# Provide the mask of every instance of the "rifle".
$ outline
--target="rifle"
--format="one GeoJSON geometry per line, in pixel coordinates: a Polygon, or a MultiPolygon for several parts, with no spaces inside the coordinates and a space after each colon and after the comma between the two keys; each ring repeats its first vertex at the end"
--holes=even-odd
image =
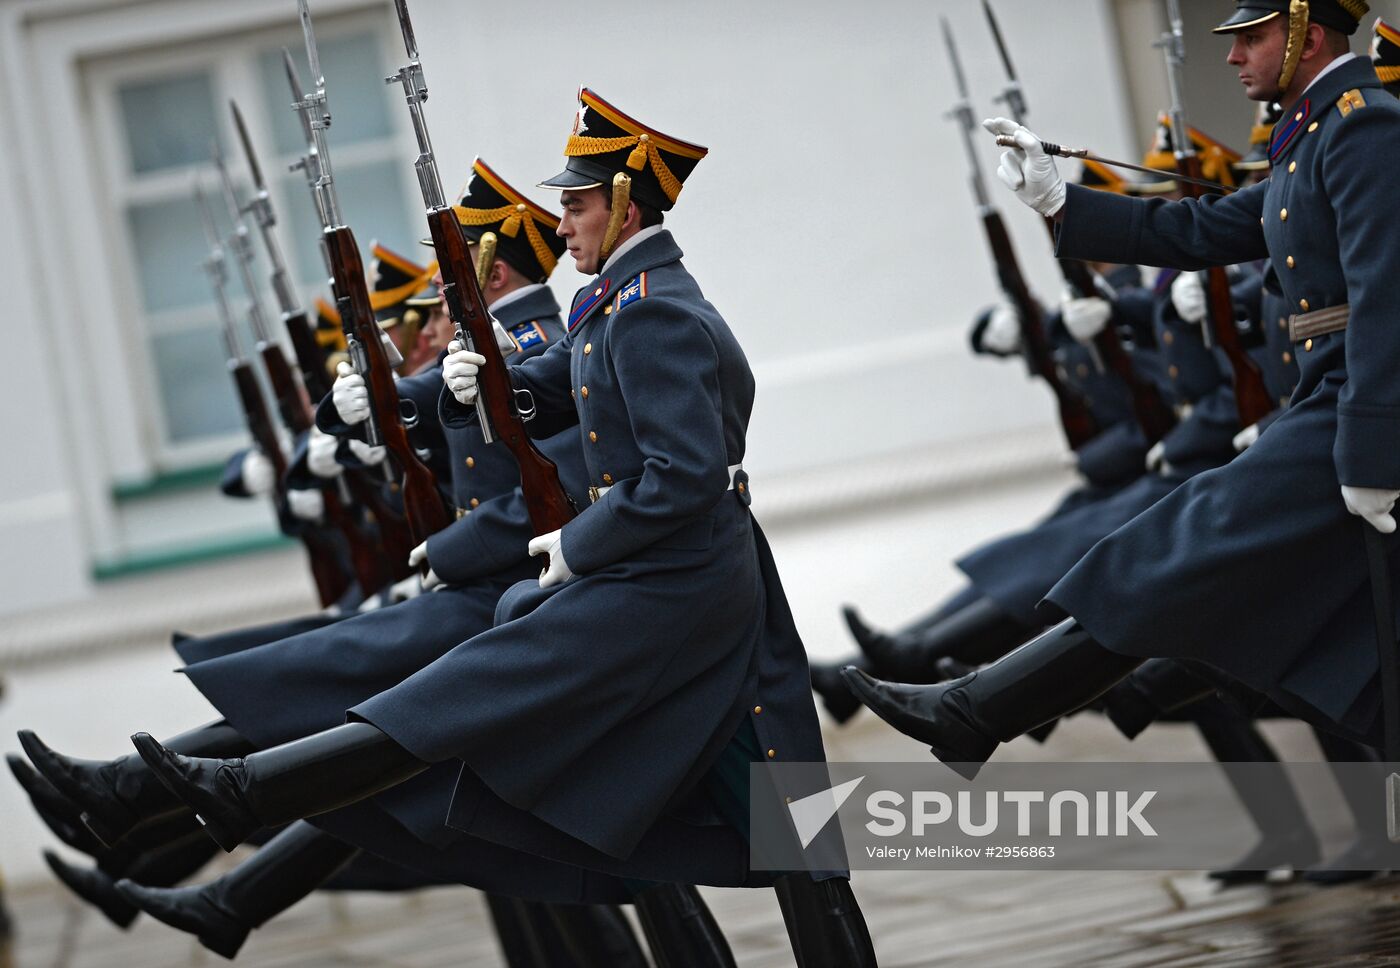
{"type": "MultiPolygon", "coordinates": [[[[249,232],[241,216],[250,212],[258,224],[271,269],[271,284],[281,312],[285,329],[294,340],[300,335],[314,347],[307,315],[296,301],[273,229],[276,221],[269,194],[237,103],[230,102],[235,126],[246,157],[256,194],[246,207],[240,206],[222,157],[216,151],[215,158],[235,230],[236,250],[247,279],[251,279],[252,252],[247,240],[249,232]]],[[[281,346],[269,334],[261,307],[255,299],[250,315],[259,352],[285,424],[293,434],[309,433],[314,423],[314,411],[302,386],[297,382],[281,346]]],[[[331,527],[342,534],[347,542],[353,571],[365,595],[389,582],[381,553],[355,522],[347,509],[351,497],[343,477],[332,487],[323,488],[326,520],[331,527]]]]}
{"type": "MultiPolygon", "coordinates": [[[[1207,347],[1218,346],[1228,359],[1231,367],[1233,389],[1241,426],[1254,425],[1276,407],[1267,390],[1260,368],[1245,350],[1235,323],[1234,304],[1224,267],[1212,267],[1207,272],[1207,315],[1202,324],[1202,336],[1207,347]]],[[[1189,178],[1200,179],[1202,174],[1200,161],[1190,140],[1184,116],[1181,76],[1185,58],[1185,48],[1181,15],[1178,0],[1166,0],[1169,29],[1156,44],[1164,50],[1172,104],[1170,111],[1172,137],[1179,173],[1189,178]]],[[[1200,198],[1206,193],[1199,185],[1185,182],[1182,193],[1189,197],[1200,198]]]]}
{"type": "Polygon", "coordinates": [[[478,393],[475,404],[483,437],[488,444],[498,437],[515,458],[520,470],[522,492],[535,534],[545,534],[558,530],[577,514],[572,501],[562,486],[556,465],[539,451],[526,433],[525,422],[535,414],[528,392],[515,390],[493,330],[492,318],[486,306],[468,244],[453,208],[445,200],[423,112],[427,92],[406,0],[394,0],[409,62],[385,83],[401,83],[411,115],[419,151],[415,166],[443,282],[442,292],[459,342],[487,359],[478,376],[478,393]]]}
{"type": "MultiPolygon", "coordinates": [[[[196,181],[195,191],[210,249],[204,263],[222,325],[229,367],[250,433],[256,446],[272,464],[275,479],[274,502],[280,511],[285,502],[285,478],[287,462],[268,408],[250,361],[243,353],[226,292],[226,257],[202,188],[196,181]]],[[[331,605],[343,595],[349,583],[338,567],[334,549],[304,528],[300,537],[307,551],[312,574],[322,606],[331,605]]]]}
{"type": "MultiPolygon", "coordinates": [[[[307,1],[297,0],[315,91],[303,94],[291,56],[284,48],[284,61],[295,98],[294,106],[310,136],[305,161],[309,181],[312,177],[317,211],[323,228],[322,243],[331,273],[333,290],[344,327],[350,359],[357,372],[364,377],[369,394],[371,414],[365,425],[366,441],[372,446],[385,446],[402,475],[400,490],[411,540],[415,546],[449,524],[449,515],[437,489],[435,475],[418,457],[408,437],[391,368],[370,303],[362,261],[352,230],[341,220],[325,134],[332,120],[326,105],[325,79],[321,70],[307,1]]],[[[404,549],[385,548],[392,554],[404,549]]]]}
{"type": "Polygon", "coordinates": [[[1043,311],[1031,294],[1019,266],[1010,238],[1000,214],[991,204],[982,175],[973,141],[975,124],[966,82],[949,26],[944,18],[941,25],[961,99],[947,116],[958,121],[969,162],[971,187],[1003,292],[1016,311],[1020,325],[1022,349],[1030,375],[1042,377],[1056,397],[1062,429],[1071,448],[1077,450],[1100,431],[1097,420],[1084,402],[1060,377],[1044,327],[1043,311]]]}
{"type": "MultiPolygon", "coordinates": [[[[1174,425],[1177,417],[1154,384],[1139,377],[1111,322],[1094,337],[1092,350],[1096,351],[1095,361],[1101,371],[1105,364],[1125,385],[1129,392],[1134,416],[1149,443],[1157,443],[1174,425]]],[[[996,18],[988,0],[981,2],[1008,80],[1008,85],[995,100],[1006,105],[1014,120],[1024,125],[1027,112],[1025,97],[996,18]]],[[[1070,289],[1080,297],[1103,294],[1087,264],[1081,260],[1057,259],[1062,275],[1070,289]]],[[[1053,219],[1045,218],[1044,223],[1054,247],[1056,235],[1053,219]]]]}

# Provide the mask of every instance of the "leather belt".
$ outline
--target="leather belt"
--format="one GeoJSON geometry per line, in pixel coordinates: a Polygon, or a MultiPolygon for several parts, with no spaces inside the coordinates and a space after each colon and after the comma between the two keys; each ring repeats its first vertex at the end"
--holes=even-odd
{"type": "Polygon", "coordinates": [[[1344,330],[1348,326],[1349,316],[1349,304],[1343,304],[1302,314],[1291,315],[1288,320],[1290,340],[1295,343],[1314,337],[1344,330]]]}
{"type": "MultiPolygon", "coordinates": [[[[613,485],[607,485],[599,487],[589,487],[589,493],[591,501],[595,503],[599,500],[610,490],[613,485]]],[[[733,490],[735,486],[735,477],[742,469],[743,465],[741,463],[728,466],[729,485],[726,490],[733,490]]]]}

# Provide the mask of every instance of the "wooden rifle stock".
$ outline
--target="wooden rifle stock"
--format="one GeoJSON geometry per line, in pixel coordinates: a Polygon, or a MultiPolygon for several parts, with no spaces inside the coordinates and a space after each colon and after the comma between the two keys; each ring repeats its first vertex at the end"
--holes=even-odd
{"type": "MultiPolygon", "coordinates": [[[[1257,423],[1277,406],[1269,394],[1259,366],[1246,352],[1235,323],[1234,304],[1227,275],[1223,267],[1212,267],[1207,272],[1207,315],[1210,325],[1209,335],[1230,361],[1234,394],[1241,426],[1247,427],[1257,423]]],[[[1194,155],[1178,156],[1178,169],[1182,175],[1197,178],[1202,176],[1199,157],[1194,155]]],[[[1187,196],[1199,198],[1207,193],[1206,188],[1188,183],[1182,183],[1183,191],[1187,196]]]]}
{"type": "Polygon", "coordinates": [[[507,447],[519,466],[522,492],[534,532],[539,535],[559,530],[577,514],[572,502],[561,483],[556,465],[539,451],[526,432],[525,423],[515,404],[515,391],[493,330],[492,322],[479,286],[475,266],[454,210],[446,205],[426,212],[443,282],[443,292],[449,313],[460,333],[469,336],[472,350],[487,359],[478,374],[478,394],[495,436],[507,447]]]}
{"type": "MultiPolygon", "coordinates": [[[[1163,398],[1155,385],[1143,379],[1136,373],[1129,355],[1123,347],[1118,334],[1109,323],[1094,338],[1093,343],[1106,367],[1118,377],[1128,389],[1135,419],[1149,443],[1156,443],[1176,424],[1176,414],[1163,398]]],[[[1080,260],[1057,259],[1062,274],[1067,284],[1081,297],[1098,295],[1089,266],[1080,260]]],[[[1054,244],[1055,238],[1054,220],[1046,217],[1045,223],[1054,244]]]]}
{"type": "Polygon", "coordinates": [[[317,342],[313,327],[305,311],[298,311],[284,316],[285,327],[291,341],[304,387],[311,400],[320,401],[331,392],[331,380],[325,364],[326,353],[317,342]]]}
{"type": "MultiPolygon", "coordinates": [[[[363,593],[368,594],[390,581],[380,553],[371,540],[355,522],[341,501],[341,496],[333,486],[322,489],[326,520],[330,527],[344,535],[350,554],[352,568],[363,593]]],[[[262,343],[258,348],[284,423],[295,435],[309,432],[313,426],[314,415],[306,393],[296,379],[280,346],[273,343],[262,343]]],[[[293,324],[288,321],[289,332],[293,324]]]]}
{"type": "Polygon", "coordinates": [[[1083,400],[1062,381],[1054,363],[1052,352],[1044,327],[1042,310],[1032,296],[1022,274],[1004,224],[996,211],[988,209],[981,216],[1001,287],[1017,313],[1020,324],[1023,350],[1031,373],[1042,378],[1051,388],[1056,398],[1062,427],[1070,447],[1077,450],[1100,431],[1097,422],[1083,400]]]}
{"type": "MultiPolygon", "coordinates": [[[[232,363],[230,369],[250,433],[256,445],[272,464],[275,480],[274,494],[279,507],[285,504],[285,478],[287,464],[268,409],[250,362],[239,360],[232,363]]],[[[340,568],[333,548],[318,536],[304,532],[299,537],[307,551],[311,570],[320,603],[325,607],[337,601],[348,590],[349,580],[340,568]]]]}
{"type": "Polygon", "coordinates": [[[449,524],[449,516],[437,488],[435,474],[417,457],[402,421],[398,394],[370,302],[361,258],[352,232],[346,225],[326,229],[324,238],[332,268],[336,291],[342,306],[343,326],[362,345],[368,364],[365,379],[373,411],[370,419],[375,420],[384,445],[393,457],[402,475],[401,490],[406,520],[413,544],[417,545],[449,524]]]}

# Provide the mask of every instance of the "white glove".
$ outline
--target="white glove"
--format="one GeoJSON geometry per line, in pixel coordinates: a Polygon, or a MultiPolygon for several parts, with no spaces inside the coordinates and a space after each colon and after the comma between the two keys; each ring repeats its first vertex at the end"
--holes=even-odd
{"type": "MultiPolygon", "coordinates": [[[[408,563],[411,568],[418,569],[427,562],[427,542],[423,541],[410,552],[408,563]]],[[[432,569],[430,564],[421,578],[421,590],[430,591],[442,585],[443,581],[432,569]]]]}
{"type": "Polygon", "coordinates": [[[1201,322],[1205,318],[1207,310],[1205,289],[1197,272],[1182,272],[1171,285],[1171,299],[1178,316],[1185,322],[1193,324],[1201,322]]]}
{"type": "Polygon", "coordinates": [[[1163,475],[1172,473],[1174,469],[1164,458],[1166,446],[1165,441],[1159,441],[1146,453],[1145,466],[1149,472],[1155,472],[1163,475]]]}
{"type": "Polygon", "coordinates": [[[1025,127],[1005,118],[983,120],[983,127],[993,135],[1014,137],[1017,147],[1004,151],[997,171],[998,177],[1026,204],[1044,216],[1050,217],[1060,210],[1066,200],[1066,187],[1053,159],[1044,150],[1039,139],[1025,127]]]}
{"type": "Polygon", "coordinates": [[[508,357],[519,350],[519,346],[511,335],[505,331],[499,322],[493,316],[492,325],[498,348],[504,357],[508,357]]]}
{"type": "Polygon", "coordinates": [[[349,448],[353,454],[363,465],[375,465],[384,460],[386,453],[386,448],[382,446],[372,446],[362,441],[351,438],[348,442],[349,448]]]}
{"type": "Polygon", "coordinates": [[[484,356],[465,350],[459,341],[454,340],[448,343],[448,354],[443,361],[443,379],[455,398],[463,405],[472,405],[477,395],[477,375],[480,366],[486,362],[484,356]]]}
{"type": "Polygon", "coordinates": [[[287,504],[292,515],[299,519],[310,522],[320,521],[324,512],[324,499],[322,494],[319,490],[307,489],[288,489],[287,494],[287,504]]]}
{"type": "Polygon", "coordinates": [[[541,588],[547,588],[564,582],[573,577],[573,573],[566,562],[562,552],[562,530],[555,531],[535,537],[529,542],[528,551],[530,555],[547,554],[549,561],[547,566],[540,575],[539,582],[541,588]]]}
{"type": "Polygon", "coordinates": [[[307,456],[308,467],[315,476],[326,479],[332,479],[343,473],[344,468],[336,459],[339,442],[338,438],[324,433],[313,426],[309,433],[307,456]]]}
{"type": "Polygon", "coordinates": [[[1073,298],[1067,293],[1061,305],[1061,318],[1066,328],[1074,339],[1082,343],[1089,343],[1104,329],[1113,312],[1112,305],[1105,299],[1095,296],[1073,298]]]}
{"type": "Polygon", "coordinates": [[[332,387],[332,402],[337,412],[345,423],[351,425],[362,423],[368,418],[370,411],[368,392],[363,377],[354,371],[353,367],[347,362],[342,361],[337,367],[337,378],[332,387]]]}
{"type": "Polygon", "coordinates": [[[383,594],[386,604],[390,605],[397,604],[415,598],[424,591],[423,583],[418,574],[412,574],[389,586],[383,594]]]}
{"type": "Polygon", "coordinates": [[[1238,452],[1242,452],[1250,447],[1258,438],[1260,433],[1260,429],[1257,423],[1248,426],[1235,435],[1232,440],[1233,447],[1238,452]]]}
{"type": "Polygon", "coordinates": [[[260,450],[250,449],[245,455],[240,468],[240,474],[244,488],[250,495],[261,497],[271,492],[275,483],[274,468],[270,461],[260,450]]]}
{"type": "Polygon", "coordinates": [[[1006,303],[1000,303],[993,308],[989,316],[987,324],[982,334],[982,346],[991,353],[1010,355],[1019,352],[1021,340],[1019,319],[1014,309],[1006,303]]]}
{"type": "Polygon", "coordinates": [[[1341,485],[1341,494],[1348,511],[1352,514],[1362,518],[1379,532],[1385,534],[1393,533],[1396,529],[1396,521],[1390,513],[1400,495],[1400,490],[1385,488],[1358,487],[1346,485],[1341,485]]]}

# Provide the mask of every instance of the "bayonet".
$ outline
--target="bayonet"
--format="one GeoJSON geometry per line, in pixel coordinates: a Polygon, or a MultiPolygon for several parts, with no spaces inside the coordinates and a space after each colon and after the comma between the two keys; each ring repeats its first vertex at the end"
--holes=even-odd
{"type": "Polygon", "coordinates": [[[222,328],[226,350],[231,366],[244,362],[244,356],[240,345],[226,291],[227,278],[226,257],[207,198],[197,177],[194,183],[194,191],[210,252],[203,261],[203,266],[209,279],[222,328]]]}
{"type": "Polygon", "coordinates": [[[409,62],[385,80],[388,84],[401,83],[410,114],[419,152],[415,167],[425,204],[430,210],[440,208],[446,203],[423,111],[428,95],[412,25],[405,0],[395,0],[395,6],[409,62]]]}
{"type": "Polygon", "coordinates": [[[242,210],[252,216],[258,226],[270,266],[270,281],[280,309],[284,317],[300,315],[301,308],[292,288],[274,228],[276,219],[268,189],[264,179],[243,118],[236,102],[229,101],[239,139],[255,188],[255,195],[242,210]]]}
{"type": "Polygon", "coordinates": [[[248,300],[248,315],[250,326],[258,344],[265,345],[271,342],[266,319],[253,271],[254,256],[248,228],[243,219],[243,212],[237,198],[234,186],[217,143],[213,147],[212,158],[219,176],[232,225],[229,246],[233,252],[248,300]]]}
{"type": "Polygon", "coordinates": [[[984,211],[990,208],[990,201],[973,140],[976,125],[965,76],[952,33],[946,18],[940,18],[940,24],[959,95],[959,101],[945,116],[958,122],[964,146],[968,156],[971,184],[974,197],[979,210],[984,211]]]}
{"type": "Polygon", "coordinates": [[[323,93],[325,86],[324,74],[321,69],[309,7],[307,0],[298,0],[299,17],[302,28],[311,74],[313,86],[323,93]]]}
{"type": "Polygon", "coordinates": [[[1005,104],[1017,124],[1024,124],[1027,113],[1025,97],[998,22],[989,0],[982,0],[983,9],[1008,80],[1008,85],[994,101],[1005,104]]]}
{"type": "Polygon", "coordinates": [[[306,173],[314,192],[318,213],[325,228],[342,225],[342,221],[335,191],[326,135],[333,119],[328,109],[324,75],[321,69],[307,0],[297,0],[308,60],[313,78],[313,91],[303,94],[295,66],[288,53],[285,57],[285,63],[296,101],[293,106],[301,117],[303,129],[308,139],[308,148],[306,173]]]}

